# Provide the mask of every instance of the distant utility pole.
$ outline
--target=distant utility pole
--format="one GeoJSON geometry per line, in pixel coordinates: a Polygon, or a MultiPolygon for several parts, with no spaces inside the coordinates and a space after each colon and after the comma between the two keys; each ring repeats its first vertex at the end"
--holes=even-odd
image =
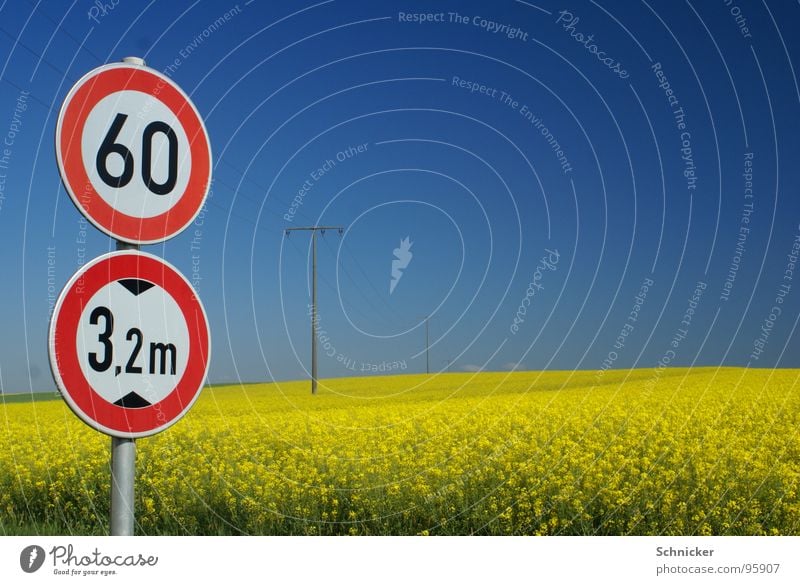
{"type": "Polygon", "coordinates": [[[317,275],[316,236],[318,231],[324,235],[325,230],[337,230],[340,236],[343,232],[344,228],[340,226],[308,226],[304,227],[285,228],[285,235],[288,237],[291,231],[312,231],[312,303],[311,326],[311,390],[312,394],[317,394],[317,383],[318,379],[317,372],[317,337],[316,333],[317,325],[317,275]]]}
{"type": "Polygon", "coordinates": [[[430,373],[429,350],[430,345],[429,344],[429,316],[427,316],[425,320],[426,342],[426,371],[429,375],[430,373]]]}
{"type": "Polygon", "coordinates": [[[429,323],[430,315],[420,316],[420,318],[424,319],[425,325],[425,341],[426,351],[425,349],[426,357],[426,373],[430,374],[429,349],[430,345],[429,344],[429,323]]]}

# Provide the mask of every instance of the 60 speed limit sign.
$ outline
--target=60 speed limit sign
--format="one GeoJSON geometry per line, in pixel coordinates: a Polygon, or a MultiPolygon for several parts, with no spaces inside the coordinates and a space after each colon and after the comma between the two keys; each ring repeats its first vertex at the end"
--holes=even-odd
{"type": "Polygon", "coordinates": [[[59,168],[65,187],[75,205],[97,228],[116,239],[135,244],[150,244],[160,242],[175,236],[192,222],[202,206],[210,186],[211,170],[211,153],[206,129],[198,112],[184,92],[167,77],[145,66],[127,63],[114,63],[99,67],[82,77],[68,93],[59,114],[56,131],[56,151],[59,168]]]}
{"type": "Polygon", "coordinates": [[[79,418],[95,429],[115,437],[134,438],[155,434],[170,426],[187,412],[201,391],[207,374],[210,346],[210,336],[206,314],[190,283],[171,265],[154,256],[136,251],[120,251],[103,255],[89,262],[70,279],[58,298],[50,323],[49,340],[50,361],[55,380],[67,403],[79,418]]]}

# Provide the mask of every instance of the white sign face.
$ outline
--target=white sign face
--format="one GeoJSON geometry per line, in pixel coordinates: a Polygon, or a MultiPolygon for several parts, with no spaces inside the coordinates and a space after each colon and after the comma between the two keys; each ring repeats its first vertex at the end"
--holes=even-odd
{"type": "Polygon", "coordinates": [[[189,335],[184,316],[174,299],[163,289],[144,280],[125,279],[109,283],[96,292],[88,302],[79,322],[76,338],[76,345],[81,369],[89,384],[109,403],[147,406],[161,401],[170,393],[185,372],[189,353],[189,335]]]}
{"type": "Polygon", "coordinates": [[[206,129],[196,109],[185,93],[166,76],[145,66],[128,63],[116,63],[102,66],[88,73],[71,88],[63,103],[56,126],[56,154],[62,180],[74,204],[95,226],[113,238],[136,244],[150,244],[163,241],[177,235],[192,222],[203,205],[211,182],[211,153],[206,129]]]}
{"type": "Polygon", "coordinates": [[[149,218],[169,212],[180,199],[180,195],[185,192],[191,172],[191,159],[188,139],[176,115],[163,103],[142,92],[126,90],[114,93],[102,99],[89,113],[81,136],[81,152],[85,171],[96,191],[107,204],[124,214],[134,217],[149,218]],[[139,173],[137,161],[144,167],[139,173]]]}

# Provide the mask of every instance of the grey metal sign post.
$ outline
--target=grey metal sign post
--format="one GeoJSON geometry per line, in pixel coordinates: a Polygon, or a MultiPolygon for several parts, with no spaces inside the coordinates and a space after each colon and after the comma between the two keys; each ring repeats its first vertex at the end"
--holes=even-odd
{"type": "MultiPolygon", "coordinates": [[[[134,535],[135,513],[135,481],[136,459],[136,446],[135,439],[129,438],[111,437],[111,495],[110,518],[110,535],[115,536],[130,536],[134,535]]],[[[140,249],[138,245],[117,241],[116,250],[140,249]]]]}
{"type": "Polygon", "coordinates": [[[134,487],[135,483],[136,449],[135,439],[111,437],[111,493],[110,532],[111,536],[132,536],[134,532],[134,524],[135,520],[134,507],[135,496],[134,487]]]}

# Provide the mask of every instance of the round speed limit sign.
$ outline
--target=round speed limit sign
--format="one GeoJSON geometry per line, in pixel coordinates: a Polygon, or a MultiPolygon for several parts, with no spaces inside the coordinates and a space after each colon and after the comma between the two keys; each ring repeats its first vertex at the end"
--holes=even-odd
{"type": "Polygon", "coordinates": [[[116,63],[102,66],[86,74],[69,92],[61,108],[56,129],[56,152],[60,173],[67,191],[77,207],[97,228],[116,239],[135,244],[151,244],[166,240],[176,235],[192,222],[200,210],[210,187],[211,155],[208,136],[202,120],[193,104],[181,89],[161,73],[141,65],[126,63],[116,63]]]}

